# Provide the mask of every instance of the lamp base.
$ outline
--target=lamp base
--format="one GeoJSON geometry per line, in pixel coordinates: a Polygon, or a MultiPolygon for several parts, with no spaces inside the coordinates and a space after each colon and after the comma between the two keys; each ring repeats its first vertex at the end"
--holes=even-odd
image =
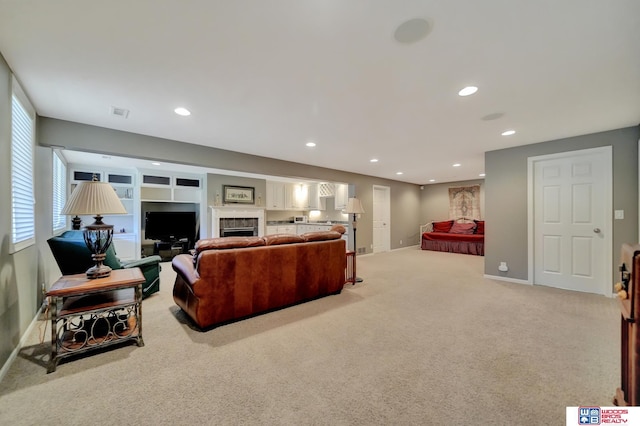
{"type": "Polygon", "coordinates": [[[86,275],[88,279],[93,279],[102,278],[110,276],[112,269],[108,266],[101,264],[100,265],[96,265],[90,268],[86,271],[86,275]]]}

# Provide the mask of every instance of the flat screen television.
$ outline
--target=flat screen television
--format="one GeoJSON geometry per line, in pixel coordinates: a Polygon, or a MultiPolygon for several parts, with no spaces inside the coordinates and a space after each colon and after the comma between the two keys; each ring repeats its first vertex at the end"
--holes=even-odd
{"type": "Polygon", "coordinates": [[[187,239],[191,242],[195,241],[196,227],[196,212],[158,212],[151,211],[146,212],[145,223],[145,239],[158,240],[165,242],[170,242],[187,239]]]}

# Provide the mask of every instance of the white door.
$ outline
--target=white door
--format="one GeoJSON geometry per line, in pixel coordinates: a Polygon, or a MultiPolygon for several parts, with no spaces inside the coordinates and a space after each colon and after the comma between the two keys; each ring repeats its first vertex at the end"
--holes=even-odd
{"type": "Polygon", "coordinates": [[[540,157],[533,164],[534,202],[534,284],[538,284],[578,291],[603,294],[611,293],[611,197],[611,147],[605,147],[550,156],[540,157]]]}
{"type": "Polygon", "coordinates": [[[390,250],[390,188],[385,186],[381,186],[373,185],[373,253],[388,251],[390,250]]]}

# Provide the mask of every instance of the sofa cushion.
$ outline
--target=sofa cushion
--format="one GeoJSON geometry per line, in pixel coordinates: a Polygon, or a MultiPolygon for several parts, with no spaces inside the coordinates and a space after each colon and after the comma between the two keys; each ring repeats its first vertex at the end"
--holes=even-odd
{"type": "Polygon", "coordinates": [[[475,229],[477,224],[473,223],[454,223],[449,231],[450,234],[474,234],[475,229]]]}
{"type": "Polygon", "coordinates": [[[485,221],[475,220],[476,228],[475,233],[478,234],[484,234],[485,232],[485,221]]]}
{"type": "Polygon", "coordinates": [[[445,233],[449,232],[452,226],[454,221],[451,220],[447,221],[433,222],[433,232],[440,232],[445,233]]]}
{"type": "Polygon", "coordinates": [[[273,235],[268,235],[263,238],[267,246],[272,245],[276,245],[297,243],[306,242],[301,236],[294,234],[271,234],[273,235]]]}
{"type": "Polygon", "coordinates": [[[300,235],[306,242],[312,241],[321,241],[337,239],[341,238],[342,234],[336,231],[317,231],[313,232],[310,232],[300,235]]]}
{"type": "Polygon", "coordinates": [[[261,237],[251,236],[253,237],[224,237],[204,239],[198,240],[195,245],[195,255],[205,250],[218,249],[225,249],[240,248],[262,246],[266,245],[264,239],[261,237]]]}

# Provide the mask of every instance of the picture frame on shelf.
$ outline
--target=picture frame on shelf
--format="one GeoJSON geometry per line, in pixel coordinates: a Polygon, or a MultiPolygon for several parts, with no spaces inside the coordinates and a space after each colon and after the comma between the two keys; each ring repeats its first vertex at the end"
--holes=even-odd
{"type": "Polygon", "coordinates": [[[228,204],[255,204],[255,187],[247,187],[227,185],[223,185],[223,203],[228,204]]]}

